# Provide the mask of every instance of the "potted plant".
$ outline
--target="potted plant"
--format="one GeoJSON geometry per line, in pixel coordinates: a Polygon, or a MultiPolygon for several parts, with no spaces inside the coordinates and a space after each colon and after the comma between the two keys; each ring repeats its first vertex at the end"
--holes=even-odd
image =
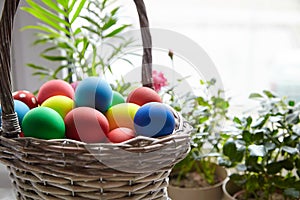
{"type": "MultiPolygon", "coordinates": [[[[223,97],[223,92],[220,90],[216,96],[208,95],[196,95],[188,93],[177,99],[173,99],[171,105],[182,113],[183,117],[191,124],[193,128],[191,150],[187,157],[179,163],[175,165],[170,177],[170,185],[168,189],[169,196],[174,200],[189,199],[189,200],[198,199],[206,199],[217,200],[221,199],[222,193],[221,187],[224,180],[227,176],[226,170],[222,167],[216,164],[216,159],[219,155],[221,141],[222,127],[228,117],[229,100],[223,97]]],[[[214,86],[215,82],[214,79],[206,82],[200,81],[201,86],[203,86],[207,89],[214,86]]]]}
{"type": "Polygon", "coordinates": [[[299,154],[300,146],[300,128],[299,124],[300,104],[296,104],[295,101],[289,101],[285,98],[280,98],[271,92],[265,90],[262,94],[251,94],[250,98],[259,100],[260,104],[258,112],[255,117],[249,116],[237,118],[236,116],[233,121],[235,130],[230,136],[223,146],[223,158],[219,160],[221,164],[231,168],[235,167],[236,171],[230,175],[228,182],[224,184],[224,200],[230,200],[234,199],[243,200],[292,200],[300,198],[300,158],[299,154]]]}
{"type": "Polygon", "coordinates": [[[67,0],[63,1],[55,0],[44,0],[41,2],[30,0],[26,0],[27,5],[21,8],[38,20],[37,24],[24,27],[23,29],[31,29],[36,31],[36,39],[33,45],[41,45],[45,46],[44,50],[39,55],[47,61],[57,63],[57,67],[51,68],[34,63],[27,64],[34,70],[33,75],[37,75],[42,78],[53,79],[63,79],[70,82],[80,80],[88,76],[95,76],[104,75],[109,72],[112,72],[111,64],[114,60],[119,59],[129,62],[131,62],[121,57],[130,53],[123,52],[125,48],[133,44],[132,38],[127,39],[120,36],[131,24],[121,24],[118,18],[120,7],[114,0],[67,0]],[[100,44],[105,49],[111,49],[105,55],[98,52],[100,44]],[[111,39],[120,41],[118,45],[112,44],[111,39]]]}

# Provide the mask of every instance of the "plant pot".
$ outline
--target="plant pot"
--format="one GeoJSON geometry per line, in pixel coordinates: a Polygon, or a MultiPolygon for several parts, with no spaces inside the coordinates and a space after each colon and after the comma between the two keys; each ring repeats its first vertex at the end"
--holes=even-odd
{"type": "Polygon", "coordinates": [[[173,200],[199,200],[203,199],[212,200],[219,200],[221,199],[223,194],[222,189],[222,187],[223,183],[227,176],[227,172],[226,169],[220,166],[216,166],[216,174],[222,181],[212,186],[200,188],[183,188],[170,185],[168,187],[168,193],[169,197],[173,200]]]}
{"type": "MultiPolygon", "coordinates": [[[[235,184],[228,178],[224,181],[222,188],[224,196],[223,195],[223,200],[238,200],[233,196],[244,193],[245,191],[243,190],[235,184]]],[[[274,199],[275,200],[289,200],[289,198],[285,198],[282,194],[278,193],[273,193],[269,198],[270,200],[274,199]]]]}
{"type": "Polygon", "coordinates": [[[235,194],[241,190],[242,189],[235,184],[228,178],[227,177],[222,186],[223,194],[224,194],[223,196],[223,200],[237,200],[232,196],[235,194]]]}

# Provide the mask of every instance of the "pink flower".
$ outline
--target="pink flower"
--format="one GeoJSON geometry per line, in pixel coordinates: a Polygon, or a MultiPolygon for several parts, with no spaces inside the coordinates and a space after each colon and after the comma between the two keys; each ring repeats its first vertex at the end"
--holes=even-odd
{"type": "Polygon", "coordinates": [[[167,80],[162,72],[158,72],[155,70],[152,71],[152,76],[153,80],[154,90],[157,92],[161,90],[161,88],[168,85],[167,80]]]}

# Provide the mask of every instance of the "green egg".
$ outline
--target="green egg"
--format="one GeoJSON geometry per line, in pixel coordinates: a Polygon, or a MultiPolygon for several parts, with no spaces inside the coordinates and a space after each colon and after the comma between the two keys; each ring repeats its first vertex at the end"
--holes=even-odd
{"type": "Polygon", "coordinates": [[[65,138],[65,126],[64,122],[62,118],[57,112],[50,108],[46,107],[38,107],[29,111],[24,117],[22,123],[22,130],[24,134],[25,137],[32,137],[42,139],[61,139],[65,138]]]}
{"type": "Polygon", "coordinates": [[[118,104],[125,103],[125,99],[119,92],[115,91],[113,91],[113,95],[112,102],[110,106],[111,107],[118,104]]]}

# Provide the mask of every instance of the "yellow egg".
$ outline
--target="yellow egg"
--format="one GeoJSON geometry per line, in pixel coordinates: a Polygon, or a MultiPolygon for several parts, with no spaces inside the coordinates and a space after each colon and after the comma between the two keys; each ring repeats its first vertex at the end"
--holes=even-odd
{"type": "Polygon", "coordinates": [[[67,114],[68,112],[72,110],[74,105],[74,101],[70,98],[65,96],[57,95],[59,96],[54,96],[49,98],[43,102],[41,106],[44,107],[52,108],[54,110],[59,113],[62,118],[64,118],[67,114]]]}
{"type": "Polygon", "coordinates": [[[134,117],[137,111],[140,107],[140,106],[133,103],[123,103],[115,105],[108,109],[107,113],[106,111],[106,116],[109,122],[110,128],[110,130],[120,127],[130,128],[130,129],[134,130],[134,117]]]}

